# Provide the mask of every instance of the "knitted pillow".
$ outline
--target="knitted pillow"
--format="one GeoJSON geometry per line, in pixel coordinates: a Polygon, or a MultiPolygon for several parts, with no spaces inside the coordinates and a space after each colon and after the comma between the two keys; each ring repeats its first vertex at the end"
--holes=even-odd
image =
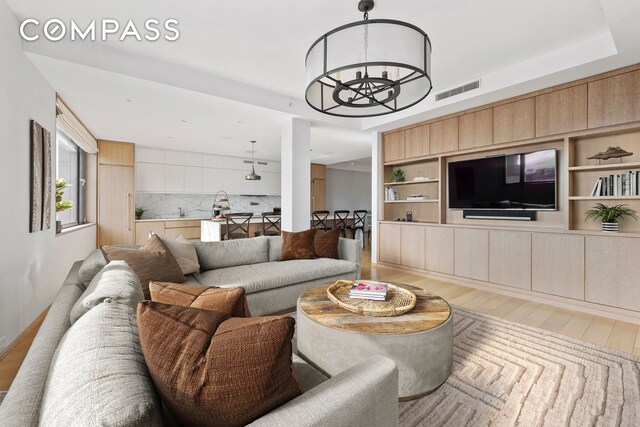
{"type": "Polygon", "coordinates": [[[245,291],[242,287],[230,288],[223,288],[161,282],[155,282],[151,281],[149,285],[151,300],[155,302],[216,311],[224,313],[233,317],[250,317],[245,295],[245,291]]]}
{"type": "Polygon", "coordinates": [[[315,259],[314,250],[314,240],[316,229],[309,229],[309,230],[298,232],[292,232],[282,231],[282,251],[280,261],[283,261],[295,259],[315,259]]]}

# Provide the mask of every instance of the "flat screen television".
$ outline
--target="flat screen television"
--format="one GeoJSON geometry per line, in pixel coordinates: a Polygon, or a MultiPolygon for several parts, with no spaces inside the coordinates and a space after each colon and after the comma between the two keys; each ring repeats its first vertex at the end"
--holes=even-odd
{"type": "Polygon", "coordinates": [[[448,199],[449,209],[510,209],[533,210],[557,210],[556,182],[557,158],[555,149],[540,151],[517,154],[503,155],[449,163],[448,168],[449,195],[448,199]]]}

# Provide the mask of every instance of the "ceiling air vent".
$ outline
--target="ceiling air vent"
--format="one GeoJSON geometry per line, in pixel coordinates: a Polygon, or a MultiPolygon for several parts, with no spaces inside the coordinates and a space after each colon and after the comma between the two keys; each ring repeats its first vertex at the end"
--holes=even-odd
{"type": "Polygon", "coordinates": [[[436,102],[450,97],[455,96],[468,91],[476,89],[480,87],[480,80],[472,82],[437,94],[436,95],[436,102]]]}

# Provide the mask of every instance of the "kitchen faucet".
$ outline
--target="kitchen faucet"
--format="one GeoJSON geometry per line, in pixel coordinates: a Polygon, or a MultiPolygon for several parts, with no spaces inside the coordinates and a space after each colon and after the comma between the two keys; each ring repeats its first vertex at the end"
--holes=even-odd
{"type": "Polygon", "coordinates": [[[178,207],[179,211],[179,217],[182,218],[185,216],[185,213],[181,207],[178,207]]]}

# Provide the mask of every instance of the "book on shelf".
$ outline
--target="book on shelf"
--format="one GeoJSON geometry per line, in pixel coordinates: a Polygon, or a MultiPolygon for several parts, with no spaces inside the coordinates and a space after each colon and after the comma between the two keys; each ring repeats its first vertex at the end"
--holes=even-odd
{"type": "Polygon", "coordinates": [[[420,195],[409,195],[407,198],[407,200],[427,200],[428,198],[428,196],[420,195]]]}
{"type": "Polygon", "coordinates": [[[355,299],[381,300],[385,300],[386,298],[388,288],[388,284],[384,283],[380,283],[368,282],[363,281],[361,282],[357,282],[353,284],[349,292],[349,297],[355,299]]]}
{"type": "Polygon", "coordinates": [[[610,175],[597,178],[594,184],[591,195],[593,197],[615,197],[636,196],[640,196],[640,170],[629,170],[618,174],[610,174],[610,175]]]}

